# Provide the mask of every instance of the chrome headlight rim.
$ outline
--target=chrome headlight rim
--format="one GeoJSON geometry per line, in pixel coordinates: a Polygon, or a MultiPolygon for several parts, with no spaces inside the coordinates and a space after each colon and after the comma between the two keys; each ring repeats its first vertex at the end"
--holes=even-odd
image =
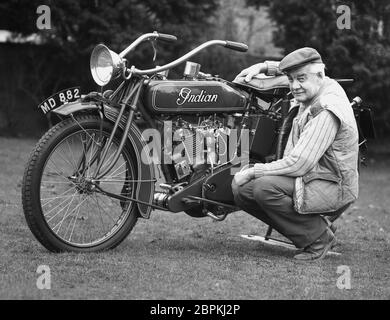
{"type": "Polygon", "coordinates": [[[91,54],[90,61],[90,70],[93,78],[96,84],[100,86],[104,86],[106,85],[123,73],[125,66],[124,60],[117,54],[109,49],[106,45],[102,44],[98,44],[93,50],[91,54]]]}

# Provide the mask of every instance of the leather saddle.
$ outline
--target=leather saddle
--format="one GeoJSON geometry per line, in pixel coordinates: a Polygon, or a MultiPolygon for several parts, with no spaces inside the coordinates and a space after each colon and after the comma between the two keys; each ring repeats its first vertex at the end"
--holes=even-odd
{"type": "Polygon", "coordinates": [[[241,77],[234,79],[233,83],[241,87],[251,88],[263,92],[268,91],[272,91],[276,89],[289,89],[289,83],[288,79],[286,75],[274,76],[267,76],[263,74],[260,74],[253,77],[251,81],[245,83],[245,77],[241,77]]]}

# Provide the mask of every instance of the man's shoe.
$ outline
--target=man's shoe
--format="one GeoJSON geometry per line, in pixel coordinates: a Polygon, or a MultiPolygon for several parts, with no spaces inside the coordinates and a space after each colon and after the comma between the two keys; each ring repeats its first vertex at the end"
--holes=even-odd
{"type": "Polygon", "coordinates": [[[336,239],[332,231],[328,227],[326,230],[317,240],[307,247],[301,252],[294,256],[295,259],[303,261],[308,261],[319,260],[323,258],[331,248],[336,241],[336,239]]]}

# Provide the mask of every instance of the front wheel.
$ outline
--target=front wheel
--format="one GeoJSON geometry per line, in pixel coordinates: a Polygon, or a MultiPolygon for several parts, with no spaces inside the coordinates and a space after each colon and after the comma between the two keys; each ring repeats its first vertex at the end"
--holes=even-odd
{"type": "Polygon", "coordinates": [[[102,132],[100,132],[100,118],[90,115],[84,115],[62,121],[47,132],[38,142],[29,159],[24,174],[22,190],[22,200],[25,217],[31,231],[41,244],[49,250],[55,252],[67,251],[84,252],[100,251],[113,248],[123,241],[133,228],[139,215],[136,202],[128,200],[120,200],[107,196],[103,191],[135,199],[137,172],[137,166],[135,153],[129,141],[127,141],[114,167],[102,178],[96,179],[95,170],[99,161],[100,148],[108,148],[107,156],[100,171],[105,169],[118,148],[123,132],[119,132],[114,138],[110,146],[108,146],[108,139],[112,131],[112,124],[108,122],[103,123],[102,132]]]}

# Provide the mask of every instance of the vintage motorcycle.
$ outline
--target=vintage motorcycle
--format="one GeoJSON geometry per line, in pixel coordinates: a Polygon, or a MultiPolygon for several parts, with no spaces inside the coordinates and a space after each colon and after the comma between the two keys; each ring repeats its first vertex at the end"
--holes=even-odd
{"type": "MultiPolygon", "coordinates": [[[[175,41],[177,37],[156,32],[143,34],[118,55],[102,44],[96,46],[91,55],[90,64],[93,79],[101,88],[118,78],[123,79],[116,89],[81,95],[78,87],[63,90],[44,101],[38,108],[44,113],[53,112],[62,119],[39,140],[26,165],[22,189],[23,209],[29,228],[42,245],[52,252],[70,251],[90,252],[114,248],[130,233],[139,218],[148,219],[153,209],[175,212],[183,212],[193,217],[208,217],[221,222],[229,214],[240,209],[235,206],[231,189],[231,183],[235,172],[249,164],[271,161],[281,157],[297,108],[290,108],[289,84],[286,76],[260,77],[247,84],[234,83],[200,71],[200,65],[186,60],[209,46],[220,46],[243,52],[249,48],[244,44],[230,41],[212,40],[204,43],[173,62],[147,70],[139,70],[124,58],[143,41],[175,41]],[[186,61],[183,78],[174,80],[167,79],[168,70],[186,61]]],[[[353,103],[357,121],[367,117],[367,110],[360,106],[361,100],[356,98],[353,103]]],[[[364,145],[365,139],[362,132],[360,144],[364,145]]],[[[266,236],[270,239],[271,227],[266,236]]]]}

